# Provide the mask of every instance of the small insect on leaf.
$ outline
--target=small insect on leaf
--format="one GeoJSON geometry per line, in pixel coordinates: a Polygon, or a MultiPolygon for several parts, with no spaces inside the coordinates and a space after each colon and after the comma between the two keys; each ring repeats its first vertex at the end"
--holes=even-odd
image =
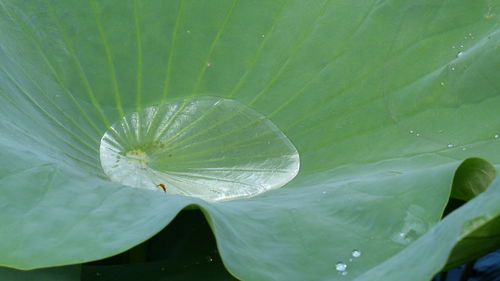
{"type": "Polygon", "coordinates": [[[164,192],[166,192],[166,188],[164,184],[157,184],[157,187],[161,188],[163,191],[164,192]]]}

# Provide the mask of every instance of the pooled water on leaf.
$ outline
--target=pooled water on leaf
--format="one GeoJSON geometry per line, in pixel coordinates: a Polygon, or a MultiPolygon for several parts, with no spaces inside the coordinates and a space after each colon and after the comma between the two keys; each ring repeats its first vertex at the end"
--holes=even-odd
{"type": "Polygon", "coordinates": [[[210,97],[198,97],[144,108],[138,112],[133,112],[111,126],[101,139],[100,154],[101,164],[105,173],[111,180],[129,186],[197,197],[210,201],[220,201],[253,196],[268,190],[281,187],[295,177],[299,169],[299,155],[292,143],[271,121],[261,114],[233,100],[210,97]]]}

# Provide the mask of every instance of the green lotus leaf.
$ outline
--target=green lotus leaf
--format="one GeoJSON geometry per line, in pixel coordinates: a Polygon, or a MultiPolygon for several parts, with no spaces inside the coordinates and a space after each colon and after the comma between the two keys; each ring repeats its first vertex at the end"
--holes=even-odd
{"type": "MultiPolygon", "coordinates": [[[[498,179],[487,190],[439,222],[454,184],[474,189],[474,172],[453,182],[455,172],[466,158],[481,158],[500,168],[500,78],[500,0],[407,1],[287,0],[258,1],[238,0],[197,1],[191,0],[26,1],[4,0],[0,2],[0,226],[0,266],[23,270],[82,263],[115,255],[149,239],[165,227],[183,208],[201,208],[215,235],[219,252],[228,271],[241,280],[378,280],[428,280],[444,267],[454,245],[492,223],[497,225],[499,188],[498,179]],[[222,162],[198,167],[217,169],[217,180],[211,173],[207,188],[225,185],[239,175],[243,178],[267,171],[281,172],[277,155],[271,162],[261,157],[269,135],[247,130],[237,113],[252,112],[248,125],[262,119],[281,141],[300,156],[300,173],[256,196],[221,202],[209,202],[195,197],[136,188],[109,179],[101,166],[100,141],[112,126],[132,116],[182,100],[195,100],[213,96],[238,105],[241,110],[223,111],[220,115],[202,114],[176,131],[191,150],[178,156],[207,162],[230,142],[242,148],[222,162]],[[233,172],[229,163],[246,168],[244,173],[233,172]],[[196,138],[213,125],[222,130],[211,130],[201,139],[196,138]]],[[[160,168],[185,173],[191,168],[188,161],[164,162],[160,168]]],[[[468,162],[470,171],[482,170],[480,162],[468,162]]],[[[200,184],[190,174],[185,182],[200,184]]],[[[0,271],[0,276],[7,276],[15,271],[0,271]]]]}

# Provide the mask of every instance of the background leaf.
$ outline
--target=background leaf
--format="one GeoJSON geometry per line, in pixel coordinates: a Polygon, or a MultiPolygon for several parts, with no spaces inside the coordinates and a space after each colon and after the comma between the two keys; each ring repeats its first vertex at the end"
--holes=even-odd
{"type": "Polygon", "coordinates": [[[455,175],[453,186],[452,185],[451,197],[457,199],[466,201],[473,198],[485,190],[497,175],[496,168],[486,161],[476,158],[471,158],[464,161],[458,168],[455,175]]]}

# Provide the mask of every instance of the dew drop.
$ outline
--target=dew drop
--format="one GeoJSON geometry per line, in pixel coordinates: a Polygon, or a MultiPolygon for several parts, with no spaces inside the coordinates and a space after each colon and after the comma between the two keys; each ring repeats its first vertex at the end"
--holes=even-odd
{"type": "Polygon", "coordinates": [[[420,137],[422,135],[420,133],[416,133],[416,137],[420,137]]]}
{"type": "Polygon", "coordinates": [[[342,272],[341,271],[341,275],[345,276],[349,273],[346,271],[342,272]]]}
{"type": "Polygon", "coordinates": [[[460,48],[463,48],[464,46],[465,45],[460,45],[460,48]]]}
{"type": "Polygon", "coordinates": [[[187,30],[186,33],[191,34],[191,31],[189,30],[187,30]]]}
{"type": "Polygon", "coordinates": [[[440,83],[441,86],[445,86],[445,83],[443,82],[440,83]]]}
{"type": "Polygon", "coordinates": [[[356,258],[361,256],[361,251],[357,250],[353,250],[352,253],[352,257],[356,258]]]}
{"type": "Polygon", "coordinates": [[[449,148],[451,148],[455,146],[451,143],[450,143],[446,146],[449,148]]]}
{"type": "Polygon", "coordinates": [[[499,134],[495,134],[494,137],[495,139],[499,139],[500,137],[500,135],[499,134]]]}
{"type": "Polygon", "coordinates": [[[260,36],[263,38],[266,36],[263,34],[260,36]]]}
{"type": "Polygon", "coordinates": [[[343,262],[337,262],[335,266],[336,270],[340,272],[344,272],[347,268],[347,265],[343,262]]]}
{"type": "Polygon", "coordinates": [[[206,65],[206,67],[211,67],[212,65],[212,63],[211,62],[207,62],[206,65]]]}
{"type": "Polygon", "coordinates": [[[401,232],[399,234],[400,237],[404,238],[406,236],[405,233],[401,232]]]}
{"type": "Polygon", "coordinates": [[[323,196],[324,195],[328,193],[325,191],[322,192],[323,196]]]}
{"type": "Polygon", "coordinates": [[[451,67],[451,70],[454,71],[455,69],[455,67],[451,67]]]}
{"type": "Polygon", "coordinates": [[[101,139],[100,150],[101,166],[111,181],[134,187],[164,192],[158,185],[165,185],[167,194],[178,194],[196,197],[209,201],[223,201],[254,196],[271,189],[279,188],[295,177],[298,173],[300,162],[297,150],[284,134],[266,117],[252,109],[233,100],[214,97],[197,97],[144,108],[143,110],[129,114],[111,126],[101,139]]]}
{"type": "Polygon", "coordinates": [[[414,134],[414,130],[410,130],[409,133],[410,134],[414,134]]]}
{"type": "Polygon", "coordinates": [[[463,52],[462,51],[457,53],[457,57],[459,57],[463,56],[463,52]]]}
{"type": "Polygon", "coordinates": [[[451,47],[454,49],[457,47],[453,46],[451,47]]]}
{"type": "Polygon", "coordinates": [[[210,256],[206,256],[206,258],[205,258],[207,262],[213,262],[213,258],[210,256]]]}

